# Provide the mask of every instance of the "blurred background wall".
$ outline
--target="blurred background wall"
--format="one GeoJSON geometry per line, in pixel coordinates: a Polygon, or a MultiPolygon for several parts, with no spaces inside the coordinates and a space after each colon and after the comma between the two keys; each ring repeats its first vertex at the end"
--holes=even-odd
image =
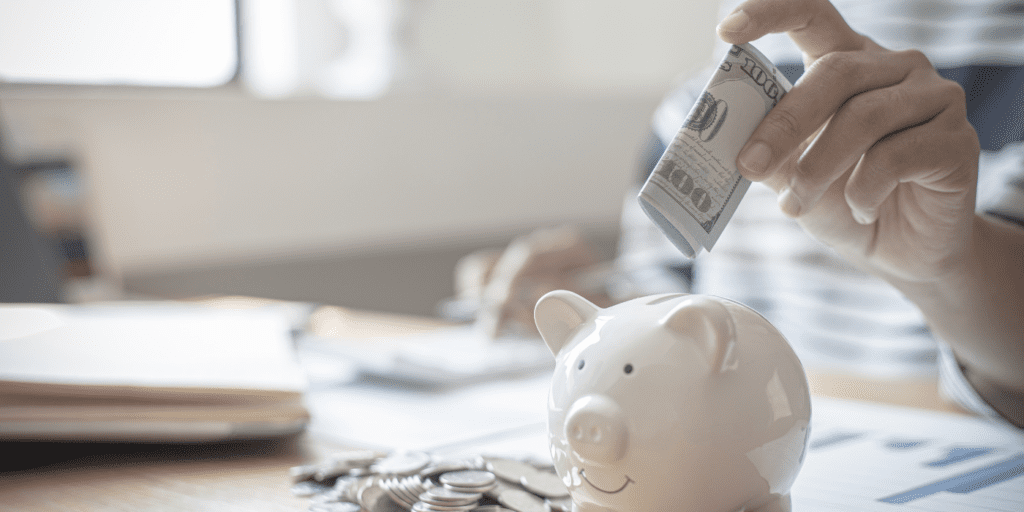
{"type": "MultiPolygon", "coordinates": [[[[580,225],[607,255],[613,253],[620,206],[633,180],[652,111],[677,78],[711,63],[717,3],[707,0],[506,0],[243,0],[237,3],[238,68],[220,85],[205,87],[41,83],[0,75],[0,132],[8,160],[25,165],[43,161],[69,162],[80,178],[84,208],[79,213],[88,243],[92,276],[135,294],[179,298],[212,293],[239,293],[429,315],[437,301],[452,294],[452,268],[459,257],[480,247],[496,247],[536,227],[568,223],[580,225]]],[[[0,7],[4,20],[41,17],[62,7],[60,0],[11,0],[0,7]]]]}

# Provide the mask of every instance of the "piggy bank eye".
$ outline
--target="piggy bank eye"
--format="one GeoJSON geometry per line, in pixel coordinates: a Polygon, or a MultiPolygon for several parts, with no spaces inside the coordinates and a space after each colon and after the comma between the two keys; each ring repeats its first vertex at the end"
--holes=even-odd
{"type": "Polygon", "coordinates": [[[585,361],[582,359],[581,359],[578,364],[577,367],[580,371],[581,370],[583,369],[585,365],[585,361]]]}
{"type": "Polygon", "coordinates": [[[631,374],[633,370],[633,366],[630,364],[626,364],[623,370],[626,375],[631,374]]]}

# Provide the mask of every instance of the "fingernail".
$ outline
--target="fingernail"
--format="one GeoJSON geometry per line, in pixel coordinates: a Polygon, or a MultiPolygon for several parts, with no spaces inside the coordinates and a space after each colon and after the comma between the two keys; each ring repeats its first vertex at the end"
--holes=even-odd
{"type": "Polygon", "coordinates": [[[757,142],[740,153],[738,160],[738,164],[748,172],[752,176],[760,176],[766,173],[771,157],[771,152],[769,147],[764,142],[757,142]]]}
{"type": "Polygon", "coordinates": [[[856,222],[863,225],[869,225],[874,221],[864,213],[858,210],[852,210],[852,214],[856,222]]]}
{"type": "Polygon", "coordinates": [[[790,187],[786,187],[780,191],[778,199],[779,206],[782,212],[791,217],[796,217],[800,215],[802,207],[800,200],[790,187]]]}
{"type": "Polygon", "coordinates": [[[717,28],[719,32],[739,32],[746,28],[750,20],[749,16],[744,10],[739,10],[726,17],[718,26],[717,28]]]}

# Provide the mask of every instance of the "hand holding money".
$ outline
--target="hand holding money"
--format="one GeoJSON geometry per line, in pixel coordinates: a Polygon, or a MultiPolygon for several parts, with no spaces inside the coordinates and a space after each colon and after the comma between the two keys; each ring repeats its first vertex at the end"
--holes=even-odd
{"type": "Polygon", "coordinates": [[[693,258],[703,250],[710,250],[721,234],[750,184],[738,171],[735,161],[741,147],[768,112],[777,104],[791,87],[788,81],[765,56],[748,44],[732,46],[688,115],[685,122],[658,162],[639,194],[640,205],[649,217],[684,255],[693,258]]]}
{"type": "Polygon", "coordinates": [[[891,52],[852,30],[827,0],[750,0],[740,5],[717,29],[723,40],[740,45],[769,33],[787,32],[804,53],[806,73],[753,132],[737,159],[738,168],[749,180],[763,181],[778,192],[781,211],[796,218],[809,233],[831,246],[854,263],[884,277],[914,281],[935,279],[961,263],[972,229],[978,155],[978,138],[966,118],[964,92],[956,83],[941,78],[923,54],[915,51],[891,52]]]}
{"type": "MultiPolygon", "coordinates": [[[[852,30],[827,0],[748,0],[718,25],[718,32],[724,41],[740,45],[769,33],[787,33],[803,51],[806,73],[754,131],[736,160],[740,170],[748,179],[763,181],[778,192],[781,211],[795,217],[807,231],[857,265],[893,284],[921,309],[934,333],[951,344],[970,382],[991,402],[1015,393],[1024,398],[1024,344],[1019,343],[1024,329],[1024,265],[1024,230],[974,212],[979,146],[978,138],[966,117],[965,93],[958,84],[941,78],[921,52],[912,51],[893,52],[852,30]]],[[[1001,409],[1024,425],[1019,399],[1001,409]]]]}

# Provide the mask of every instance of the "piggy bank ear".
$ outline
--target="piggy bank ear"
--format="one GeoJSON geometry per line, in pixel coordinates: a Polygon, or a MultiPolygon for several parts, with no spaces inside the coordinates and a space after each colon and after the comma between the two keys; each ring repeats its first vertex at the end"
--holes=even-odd
{"type": "Polygon", "coordinates": [[[693,338],[704,353],[713,370],[720,372],[729,368],[733,361],[733,347],[735,343],[735,327],[731,314],[721,302],[709,297],[696,295],[686,298],[661,320],[661,324],[668,329],[684,336],[693,338]]]}
{"type": "Polygon", "coordinates": [[[595,317],[600,308],[579,295],[565,290],[557,290],[548,293],[541,298],[536,305],[534,311],[535,321],[539,332],[552,353],[557,356],[562,347],[567,343],[577,327],[595,317]]]}

